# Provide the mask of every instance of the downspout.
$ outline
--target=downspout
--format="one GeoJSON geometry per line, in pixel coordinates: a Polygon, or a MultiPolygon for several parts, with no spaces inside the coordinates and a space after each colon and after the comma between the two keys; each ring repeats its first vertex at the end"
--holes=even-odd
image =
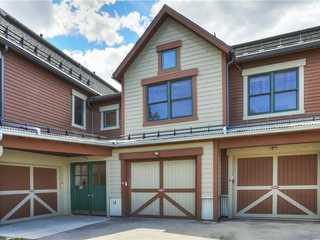
{"type": "Polygon", "coordinates": [[[226,99],[227,117],[226,125],[225,134],[230,125],[230,105],[230,87],[229,89],[230,83],[230,76],[229,71],[230,73],[230,68],[235,62],[235,56],[233,50],[231,50],[230,55],[231,58],[229,62],[227,62],[226,73],[226,99]]]}
{"type": "Polygon", "coordinates": [[[1,113],[0,120],[0,125],[2,126],[4,122],[4,89],[4,57],[5,53],[7,53],[9,49],[8,45],[5,45],[4,48],[1,53],[1,70],[0,68],[1,74],[0,78],[1,76],[0,91],[1,97],[0,102],[1,100],[0,107],[0,115],[1,113]]]}

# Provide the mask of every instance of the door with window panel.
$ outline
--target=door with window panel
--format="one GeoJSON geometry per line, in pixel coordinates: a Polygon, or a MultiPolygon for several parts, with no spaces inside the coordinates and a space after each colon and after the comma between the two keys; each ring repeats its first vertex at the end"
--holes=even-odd
{"type": "Polygon", "coordinates": [[[71,165],[71,183],[72,213],[75,214],[106,215],[106,167],[105,162],[89,162],[87,163],[75,163],[71,165]]]}

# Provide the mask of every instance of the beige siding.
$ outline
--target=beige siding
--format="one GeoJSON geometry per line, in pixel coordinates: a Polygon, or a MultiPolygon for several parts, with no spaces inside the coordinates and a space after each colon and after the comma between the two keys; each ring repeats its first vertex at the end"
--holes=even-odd
{"type": "Polygon", "coordinates": [[[129,68],[124,77],[125,109],[125,134],[147,130],[155,130],[155,127],[143,127],[143,93],[141,83],[141,79],[156,76],[158,68],[156,46],[171,41],[178,40],[182,40],[181,55],[181,66],[182,70],[194,68],[198,68],[199,72],[197,79],[198,111],[198,115],[199,119],[193,123],[189,122],[177,124],[161,125],[156,129],[170,129],[180,127],[188,127],[193,126],[222,124],[222,85],[221,52],[204,40],[200,38],[190,31],[178,23],[171,19],[167,19],[147,44],[143,50],[129,68]]]}
{"type": "Polygon", "coordinates": [[[108,169],[108,174],[113,174],[113,178],[109,178],[109,180],[106,187],[110,189],[109,198],[121,198],[121,182],[119,153],[128,152],[137,152],[152,151],[170,149],[178,149],[199,147],[203,147],[202,163],[201,172],[202,170],[201,187],[201,192],[202,204],[207,208],[202,210],[203,214],[207,219],[212,219],[212,210],[213,202],[212,204],[213,190],[213,146],[212,142],[200,142],[198,143],[177,144],[169,145],[164,145],[144,147],[131,148],[121,149],[114,149],[112,157],[106,159],[109,167],[111,163],[111,165],[116,171],[112,173],[112,169],[108,169]],[[117,166],[116,168],[113,166],[117,166]]]}

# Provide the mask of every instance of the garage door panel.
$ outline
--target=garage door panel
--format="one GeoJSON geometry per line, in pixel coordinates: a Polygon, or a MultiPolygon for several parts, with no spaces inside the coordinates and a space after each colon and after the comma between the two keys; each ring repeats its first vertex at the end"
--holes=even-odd
{"type": "Polygon", "coordinates": [[[237,182],[238,180],[238,186],[265,186],[272,185],[273,177],[272,179],[273,167],[273,158],[271,157],[260,157],[256,158],[242,158],[238,159],[238,171],[237,175],[238,177],[237,182]]]}
{"type": "Polygon", "coordinates": [[[291,198],[295,201],[302,205],[314,213],[317,214],[317,191],[316,189],[312,190],[302,190],[298,189],[296,190],[281,190],[281,192],[282,192],[291,198]]]}
{"type": "Polygon", "coordinates": [[[24,190],[26,190],[30,188],[30,168],[28,167],[18,166],[0,165],[0,191],[24,190]]]}
{"type": "Polygon", "coordinates": [[[298,155],[294,156],[280,156],[278,159],[278,185],[317,185],[317,155],[298,155]]]}
{"type": "MultiPolygon", "coordinates": [[[[39,193],[35,195],[38,197],[46,204],[51,208],[56,211],[57,211],[57,193],[39,193]]],[[[37,209],[35,206],[35,211],[37,211],[37,209]]]]}
{"type": "Polygon", "coordinates": [[[290,215],[305,215],[307,214],[295,206],[288,202],[284,199],[282,197],[278,196],[278,198],[277,202],[278,206],[277,213],[281,215],[281,214],[290,215]]]}
{"type": "Polygon", "coordinates": [[[18,195],[6,195],[0,196],[0,219],[4,217],[12,209],[24,199],[27,195],[25,194],[20,194],[18,195]]]}
{"type": "Polygon", "coordinates": [[[34,180],[34,189],[56,189],[57,187],[57,170],[52,168],[43,168],[35,167],[33,168],[34,180]]]}
{"type": "MultiPolygon", "coordinates": [[[[155,196],[158,194],[156,193],[137,192],[133,192],[131,195],[131,213],[133,213],[137,210],[147,202],[155,196]]],[[[158,200],[155,200],[149,205],[140,212],[138,214],[142,215],[144,212],[144,214],[149,213],[146,215],[155,215],[159,214],[159,204],[158,200]]]]}
{"type": "Polygon", "coordinates": [[[131,165],[131,187],[135,189],[136,187],[136,189],[143,188],[141,189],[150,188],[159,188],[159,162],[157,161],[153,161],[155,162],[149,161],[151,162],[133,162],[131,165]]]}
{"type": "Polygon", "coordinates": [[[268,190],[238,190],[237,193],[237,200],[238,212],[245,208],[258,199],[269,192],[268,190]]]}
{"type": "Polygon", "coordinates": [[[174,161],[164,161],[164,171],[164,188],[195,188],[195,160],[178,160],[174,161]]]}
{"type": "MultiPolygon", "coordinates": [[[[168,196],[176,202],[182,207],[186,210],[193,215],[195,215],[195,193],[167,193],[168,196]]],[[[186,214],[181,211],[175,206],[171,203],[165,199],[164,200],[164,215],[169,216],[176,216],[174,215],[181,216],[186,216],[186,214]]]]}
{"type": "Polygon", "coordinates": [[[28,200],[25,204],[20,207],[8,220],[12,220],[21,218],[25,218],[30,217],[30,200],[28,200]]]}
{"type": "Polygon", "coordinates": [[[253,214],[272,214],[272,196],[270,196],[270,197],[263,201],[247,211],[246,213],[253,214]]]}

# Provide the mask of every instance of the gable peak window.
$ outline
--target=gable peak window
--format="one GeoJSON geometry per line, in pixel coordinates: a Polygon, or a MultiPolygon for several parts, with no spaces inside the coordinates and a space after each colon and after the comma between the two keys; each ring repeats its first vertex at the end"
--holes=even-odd
{"type": "Polygon", "coordinates": [[[72,90],[72,126],[75,127],[83,129],[87,128],[86,127],[86,101],[87,97],[81,93],[74,90],[72,90]]]}
{"type": "Polygon", "coordinates": [[[180,53],[181,41],[180,40],[167,43],[157,46],[158,58],[158,67],[159,73],[166,72],[168,72],[181,69],[180,68],[180,53]]]}

